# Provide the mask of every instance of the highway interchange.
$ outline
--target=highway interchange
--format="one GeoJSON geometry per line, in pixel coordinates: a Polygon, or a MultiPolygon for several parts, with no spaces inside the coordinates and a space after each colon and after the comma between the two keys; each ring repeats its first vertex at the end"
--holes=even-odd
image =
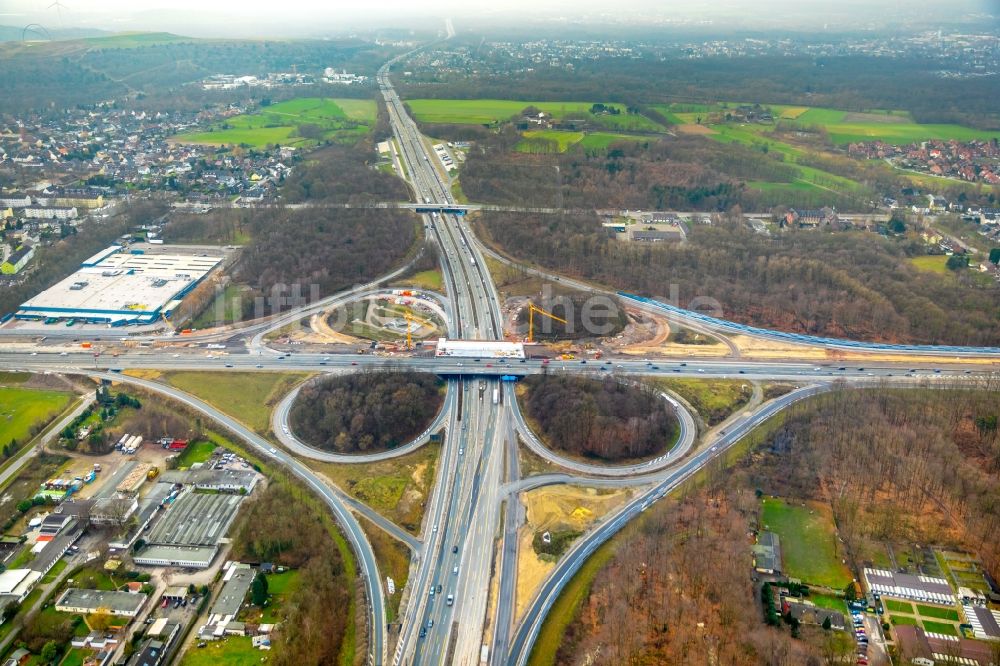
{"type": "MultiPolygon", "coordinates": [[[[364,354],[289,353],[269,348],[265,335],[288,324],[377,292],[379,285],[405,272],[405,266],[389,275],[263,322],[190,336],[185,343],[220,342],[226,354],[205,353],[205,349],[162,346],[129,349],[114,358],[62,344],[78,332],[59,331],[42,345],[5,330],[0,355],[0,369],[81,374],[131,383],[185,404],[241,437],[260,454],[286,467],[327,502],[359,558],[367,599],[369,664],[525,664],[544,618],[566,583],[600,544],[763,422],[799,400],[837,385],[862,386],[877,383],[953,387],[992,371],[998,350],[919,349],[919,360],[823,363],[788,360],[750,361],[738,358],[653,360],[635,359],[568,361],[463,359],[416,356],[380,357],[364,354]],[[533,434],[521,414],[511,384],[499,381],[502,375],[526,375],[544,372],[589,376],[743,378],[748,381],[783,380],[801,387],[730,420],[724,429],[700,440],[692,415],[668,394],[682,424],[678,445],[668,454],[633,466],[607,467],[570,460],[549,450],[533,434]],[[297,440],[288,425],[288,413],[298,389],[276,405],[271,424],[280,448],[206,402],[162,383],[121,374],[124,369],[268,371],[287,370],[340,373],[379,367],[433,372],[448,380],[443,408],[427,430],[407,445],[385,454],[346,456],[316,450],[297,440]],[[524,519],[517,493],[555,482],[637,488],[634,498],[601,520],[574,543],[527,605],[521,618],[515,618],[517,531],[524,519]],[[350,464],[408,454],[442,430],[446,432],[420,538],[413,537],[311,470],[305,458],[350,464]],[[384,580],[358,515],[407,545],[412,554],[410,574],[401,609],[397,640],[391,646],[387,635],[384,580]],[[521,479],[518,461],[518,439],[563,472],[521,479]]],[[[438,246],[448,297],[442,298],[450,339],[504,340],[499,296],[482,259],[486,250],[456,215],[429,212],[423,216],[430,237],[438,246]]],[[[438,159],[407,113],[392,86],[388,72],[397,59],[380,69],[377,80],[415,201],[430,206],[455,204],[434,160],[438,159]]],[[[719,337],[720,332],[710,321],[672,311],[672,319],[719,337]]],[[[150,333],[129,337],[169,344],[170,338],[150,333]]],[[[89,337],[112,340],[123,334],[107,332],[89,337]]],[[[884,352],[851,343],[853,351],[884,352]]],[[[639,302],[637,306],[662,311],[657,304],[639,302]]],[[[563,284],[593,288],[564,278],[563,284]]]]}

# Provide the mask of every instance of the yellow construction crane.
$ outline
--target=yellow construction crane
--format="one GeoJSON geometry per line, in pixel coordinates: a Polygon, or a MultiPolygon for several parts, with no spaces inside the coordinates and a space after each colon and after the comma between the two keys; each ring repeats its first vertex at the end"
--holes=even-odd
{"type": "Polygon", "coordinates": [[[406,346],[407,350],[412,350],[412,340],[411,325],[416,319],[408,310],[404,312],[404,316],[407,323],[406,332],[406,346]]]}
{"type": "Polygon", "coordinates": [[[534,303],[529,301],[528,305],[529,307],[529,334],[527,340],[529,342],[533,342],[533,314],[536,312],[556,321],[566,324],[568,323],[565,319],[561,318],[534,305],[534,303]]]}

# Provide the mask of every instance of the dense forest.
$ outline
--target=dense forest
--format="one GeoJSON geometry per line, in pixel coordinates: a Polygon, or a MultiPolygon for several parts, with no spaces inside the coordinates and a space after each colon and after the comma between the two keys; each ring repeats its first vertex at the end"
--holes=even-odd
{"type": "Polygon", "coordinates": [[[195,87],[185,89],[184,85],[218,73],[263,75],[268,72],[289,71],[295,66],[302,72],[319,72],[330,66],[347,68],[356,73],[373,75],[378,66],[391,56],[393,50],[358,40],[213,40],[185,38],[163,33],[47,43],[26,50],[21,42],[0,43],[0,58],[5,64],[0,70],[0,89],[5,90],[4,111],[10,113],[43,112],[130,95],[132,105],[153,110],[197,109],[208,100],[233,100],[234,92],[206,93],[195,87]]]}
{"type": "Polygon", "coordinates": [[[979,390],[903,390],[886,388],[838,391],[796,406],[787,412],[783,425],[769,436],[763,457],[742,471],[748,483],[770,494],[831,501],[841,537],[858,565],[863,561],[866,542],[873,540],[958,545],[977,553],[993,576],[1000,579],[1000,438],[997,424],[1000,417],[1000,380],[996,377],[982,383],[979,390]]]}
{"type": "Polygon", "coordinates": [[[539,215],[484,212],[481,227],[507,254],[558,271],[602,282],[615,288],[666,299],[672,285],[676,285],[681,307],[689,307],[695,297],[713,299],[721,305],[722,316],[731,320],[795,332],[878,341],[988,345],[1000,344],[1000,288],[968,284],[973,276],[944,276],[918,270],[906,259],[924,253],[922,240],[884,238],[875,233],[814,231],[790,232],[774,237],[754,233],[738,222],[722,220],[713,225],[694,225],[685,244],[631,244],[607,238],[595,215],[539,215]]]}
{"type": "Polygon", "coordinates": [[[809,641],[791,639],[789,632],[766,626],[755,609],[758,603],[750,576],[748,529],[754,522],[757,501],[752,491],[719,482],[711,487],[697,490],[678,500],[667,500],[654,505],[638,524],[629,525],[616,539],[620,545],[608,563],[600,570],[566,630],[556,656],[556,664],[602,666],[661,664],[684,664],[688,666],[820,666],[822,653],[809,641]]]}
{"type": "Polygon", "coordinates": [[[524,402],[526,413],[537,424],[546,443],[554,448],[574,455],[610,461],[620,461],[650,456],[662,452],[673,443],[678,431],[677,418],[669,404],[648,387],[622,384],[612,377],[598,381],[584,378],[549,375],[537,375],[526,378],[523,383],[527,390],[524,402]]]}
{"type": "MultiPolygon", "coordinates": [[[[463,190],[471,200],[488,203],[572,208],[721,211],[739,205],[746,210],[766,210],[774,204],[771,194],[744,186],[747,181],[794,182],[798,176],[794,167],[784,163],[780,152],[765,152],[735,143],[726,144],[700,136],[685,135],[616,143],[606,150],[573,149],[563,154],[527,154],[514,150],[521,138],[518,132],[510,125],[471,148],[461,178],[463,190]]],[[[835,206],[840,210],[869,211],[873,193],[867,186],[845,195],[832,190],[781,193],[781,202],[790,206],[808,207],[835,206]]],[[[900,192],[905,183],[875,166],[862,171],[846,159],[823,165],[838,173],[860,177],[865,184],[877,185],[886,193],[900,192]]]]}
{"type": "Polygon", "coordinates": [[[354,583],[347,574],[341,554],[331,532],[330,518],[322,513],[325,509],[304,500],[286,479],[271,483],[247,504],[235,534],[232,557],[246,561],[269,562],[299,570],[300,580],[283,604],[288,613],[277,626],[274,649],[270,662],[278,666],[339,663],[348,623],[354,621],[347,611],[354,593],[354,583]]]}
{"type": "Polygon", "coordinates": [[[767,103],[834,107],[856,112],[877,109],[901,109],[909,111],[921,123],[956,123],[987,129],[1000,128],[1000,120],[994,100],[1000,97],[1000,77],[944,78],[939,73],[952,67],[950,63],[915,57],[893,58],[861,55],[821,57],[794,55],[784,56],[681,58],[603,59],[581,60],[573,70],[542,64],[514,74],[443,77],[436,71],[396,82],[402,96],[410,98],[430,97],[447,98],[554,99],[572,101],[604,100],[635,106],[665,102],[695,102],[743,100],[767,103]]]}
{"type": "MultiPolygon", "coordinates": [[[[236,309],[242,320],[274,314],[287,307],[304,303],[370,280],[391,270],[414,248],[418,238],[417,218],[407,210],[309,208],[299,210],[280,209],[268,210],[213,211],[210,215],[182,215],[166,228],[164,235],[168,242],[230,242],[247,236],[251,239],[242,250],[232,273],[233,282],[246,288],[236,309]]],[[[190,294],[184,304],[194,314],[210,305],[217,294],[215,284],[207,281],[190,294]]]]}
{"type": "MultiPolygon", "coordinates": [[[[320,298],[372,279],[390,270],[410,251],[417,239],[417,225],[415,215],[405,210],[343,209],[310,209],[295,212],[280,211],[253,231],[253,240],[242,252],[235,273],[236,280],[251,287],[253,296],[263,298],[263,314],[270,314],[281,309],[286,304],[279,300],[286,297],[295,298],[295,286],[299,285],[301,297],[312,299],[313,291],[320,298]]],[[[257,309],[256,304],[246,302],[245,307],[257,309]]]]}
{"type": "Polygon", "coordinates": [[[442,381],[434,375],[416,372],[367,371],[328,378],[303,387],[290,412],[291,428],[299,438],[315,447],[340,453],[367,453],[394,448],[408,441],[425,429],[439,411],[443,402],[442,381]]]}
{"type": "Polygon", "coordinates": [[[396,177],[371,168],[370,164],[375,156],[373,147],[366,143],[358,146],[331,145],[310,153],[305,162],[295,168],[281,188],[282,197],[293,204],[308,201],[315,203],[358,203],[408,200],[408,192],[404,182],[396,177]]]}
{"type": "Polygon", "coordinates": [[[803,402],[787,410],[785,420],[751,436],[759,446],[729,471],[712,470],[704,487],[686,489],[679,497],[653,506],[647,514],[617,537],[612,557],[597,574],[559,648],[557,663],[602,665],[668,663],[760,666],[841,663],[844,648],[818,628],[801,627],[803,640],[790,640],[787,630],[768,629],[752,609],[759,607],[751,582],[747,531],[759,526],[759,493],[830,503],[854,570],[864,565],[871,548],[891,543],[918,543],[965,549],[978,555],[994,576],[1000,573],[1000,447],[996,426],[1000,408],[999,386],[995,378],[975,390],[890,389],[842,390],[803,402]]]}

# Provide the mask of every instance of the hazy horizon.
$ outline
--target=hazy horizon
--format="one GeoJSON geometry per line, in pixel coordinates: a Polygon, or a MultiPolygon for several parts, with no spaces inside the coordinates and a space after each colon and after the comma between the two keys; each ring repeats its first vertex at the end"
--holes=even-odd
{"type": "Polygon", "coordinates": [[[807,30],[883,29],[982,22],[984,29],[995,29],[1000,11],[1000,0],[957,0],[945,6],[929,0],[844,0],[833,7],[822,0],[778,0],[711,2],[703,0],[669,4],[647,0],[627,0],[610,10],[607,4],[596,0],[556,0],[540,8],[525,0],[512,0],[478,8],[457,0],[435,0],[418,6],[399,0],[388,0],[361,8],[355,3],[318,7],[305,0],[288,0],[280,5],[256,0],[214,2],[210,10],[195,0],[143,2],[141,8],[125,0],[7,0],[0,15],[0,24],[11,26],[39,24],[51,30],[86,28],[116,32],[137,31],[165,31],[196,37],[297,37],[347,33],[355,30],[388,29],[434,30],[449,16],[458,28],[496,21],[505,25],[547,23],[565,24],[652,25],[730,29],[793,28],[807,30]]]}

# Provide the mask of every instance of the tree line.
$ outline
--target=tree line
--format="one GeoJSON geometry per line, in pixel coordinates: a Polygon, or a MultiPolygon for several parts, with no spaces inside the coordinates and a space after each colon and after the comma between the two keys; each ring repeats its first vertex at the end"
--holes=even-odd
{"type": "Polygon", "coordinates": [[[868,232],[809,231],[767,236],[750,231],[736,215],[721,217],[712,225],[694,224],[685,243],[626,243],[608,237],[595,214],[541,214],[485,212],[480,227],[488,238],[510,255],[569,275],[589,279],[620,289],[669,301],[674,284],[681,308],[690,306],[696,297],[714,299],[722,308],[722,316],[733,321],[794,332],[874,341],[972,345],[1000,344],[1000,288],[976,286],[968,277],[945,280],[938,275],[916,269],[907,259],[926,252],[919,238],[887,238],[868,232]]]}
{"type": "Polygon", "coordinates": [[[285,612],[276,630],[272,662],[281,666],[303,664],[338,663],[349,624],[356,620],[348,614],[354,592],[354,582],[348,574],[340,551],[332,533],[335,529],[315,503],[302,501],[302,490],[294,490],[287,479],[280,478],[263,489],[253,501],[247,503],[233,542],[234,558],[255,562],[272,562],[297,570],[301,581],[285,598],[282,606],[285,612]]]}

